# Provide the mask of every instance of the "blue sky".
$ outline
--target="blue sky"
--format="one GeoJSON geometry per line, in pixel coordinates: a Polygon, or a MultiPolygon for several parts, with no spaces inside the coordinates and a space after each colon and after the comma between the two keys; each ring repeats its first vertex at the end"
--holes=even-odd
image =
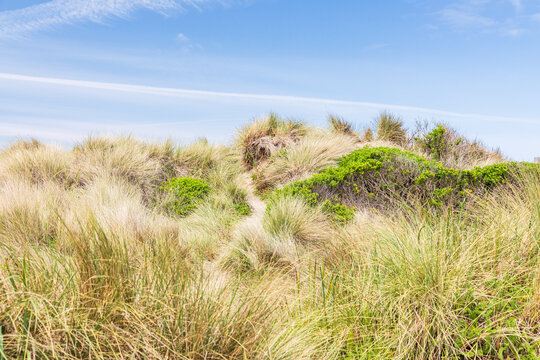
{"type": "Polygon", "coordinates": [[[68,145],[90,134],[131,134],[150,139],[172,138],[184,143],[203,136],[215,141],[230,142],[236,129],[252,119],[271,111],[322,126],[328,113],[340,114],[361,128],[369,124],[379,111],[388,110],[401,115],[410,128],[418,120],[435,120],[447,122],[468,136],[500,149],[513,160],[529,160],[540,155],[540,3],[536,0],[453,0],[443,1],[411,0],[394,1],[330,0],[41,0],[0,0],[0,142],[5,144],[16,138],[32,136],[48,142],[57,142],[68,145]]]}

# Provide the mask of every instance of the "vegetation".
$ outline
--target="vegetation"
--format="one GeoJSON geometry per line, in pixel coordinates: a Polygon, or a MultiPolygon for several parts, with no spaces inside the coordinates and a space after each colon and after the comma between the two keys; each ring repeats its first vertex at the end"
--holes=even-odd
{"type": "Polygon", "coordinates": [[[497,152],[489,152],[477,141],[471,141],[460,135],[453,129],[448,126],[438,123],[433,129],[429,130],[429,124],[419,124],[415,138],[415,147],[422,151],[435,160],[440,161],[447,166],[454,167],[459,165],[471,168],[476,166],[483,165],[487,162],[503,162],[502,156],[497,152]]]}
{"type": "Polygon", "coordinates": [[[167,193],[172,198],[168,206],[169,210],[174,212],[181,216],[186,216],[194,210],[199,202],[207,196],[210,190],[208,184],[198,179],[187,177],[180,178],[173,178],[162,184],[158,189],[167,193]]]}
{"type": "Polygon", "coordinates": [[[248,125],[240,131],[237,139],[237,143],[241,149],[242,159],[245,165],[249,169],[254,168],[260,161],[268,159],[271,155],[296,142],[305,134],[305,127],[303,123],[291,120],[284,120],[280,118],[275,114],[271,114],[262,120],[257,120],[248,125]]]}
{"type": "Polygon", "coordinates": [[[277,191],[274,197],[301,196],[312,206],[320,202],[325,210],[334,214],[335,219],[339,221],[350,220],[354,215],[354,211],[360,207],[371,208],[394,208],[399,202],[411,204],[417,201],[436,206],[449,205],[456,205],[467,199],[471,193],[482,193],[515,178],[521,169],[529,169],[526,166],[511,162],[475,168],[471,170],[460,170],[444,167],[441,163],[427,160],[415,154],[397,149],[381,147],[375,148],[366,147],[355,151],[341,159],[337,167],[332,167],[306,180],[293,183],[277,191]]]}
{"type": "Polygon", "coordinates": [[[0,152],[0,359],[457,359],[540,359],[540,169],[537,165],[509,162],[444,125],[423,128],[405,137],[383,136],[367,140],[339,121],[328,131],[271,116],[242,129],[234,146],[214,145],[203,139],[182,148],[168,141],[157,145],[130,138],[89,138],[69,150],[32,141],[16,143],[0,152]]]}
{"type": "Polygon", "coordinates": [[[330,130],[335,133],[340,134],[354,135],[353,127],[351,123],[347,122],[346,120],[341,117],[340,117],[333,115],[329,115],[328,117],[328,121],[330,126],[330,130]]]}
{"type": "Polygon", "coordinates": [[[404,145],[407,141],[407,133],[403,126],[403,121],[398,117],[392,114],[387,112],[382,112],[375,121],[376,121],[377,137],[380,140],[386,140],[400,145],[404,145]]]}
{"type": "Polygon", "coordinates": [[[277,186],[305,178],[326,168],[335,165],[340,157],[351,152],[359,147],[359,143],[358,139],[341,133],[335,134],[318,131],[313,131],[297,143],[285,148],[271,156],[265,164],[254,170],[253,175],[253,179],[256,186],[259,191],[268,191],[277,186]]]}

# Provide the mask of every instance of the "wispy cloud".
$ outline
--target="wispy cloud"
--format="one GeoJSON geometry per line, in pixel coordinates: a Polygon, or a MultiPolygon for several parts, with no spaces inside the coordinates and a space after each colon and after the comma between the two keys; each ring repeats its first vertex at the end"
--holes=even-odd
{"type": "Polygon", "coordinates": [[[176,38],[179,42],[181,42],[185,43],[190,41],[190,39],[185,35],[181,33],[179,33],[176,38]]]}
{"type": "Polygon", "coordinates": [[[209,0],[54,0],[45,3],[31,6],[20,9],[0,12],[0,38],[10,38],[23,36],[32,32],[58,27],[63,25],[86,21],[99,22],[112,17],[126,17],[135,10],[140,9],[162,12],[184,6],[197,6],[209,0]]]}
{"type": "Polygon", "coordinates": [[[527,13],[528,8],[522,0],[456,0],[445,7],[436,13],[442,21],[455,30],[463,31],[472,29],[486,33],[491,33],[509,36],[517,36],[526,33],[530,27],[533,16],[527,13]]]}
{"type": "Polygon", "coordinates": [[[335,105],[366,108],[377,110],[386,109],[393,111],[405,111],[438,116],[444,116],[458,118],[491,121],[508,122],[540,125],[540,119],[531,119],[451,112],[443,110],[411,106],[331,99],[295,96],[264,94],[256,94],[229,92],[206,91],[200,90],[172,88],[103,82],[67,79],[30,76],[6,73],[0,73],[0,79],[12,81],[20,81],[71,87],[95,89],[109,91],[188,99],[200,99],[213,100],[234,99],[248,101],[262,101],[301,104],[335,105]]]}
{"type": "MultiPolygon", "coordinates": [[[[65,144],[71,144],[74,142],[79,141],[91,135],[134,135],[141,138],[151,139],[156,137],[163,138],[171,137],[171,129],[182,127],[181,137],[176,136],[176,140],[181,140],[185,141],[196,138],[199,134],[193,131],[189,132],[188,127],[194,128],[190,123],[185,121],[181,122],[126,124],[122,124],[87,122],[76,119],[63,119],[38,117],[18,116],[11,116],[0,121],[0,146],[15,139],[28,138],[34,137],[44,141],[65,144]]],[[[211,125],[220,120],[208,120],[202,122],[211,125]]],[[[201,125],[200,119],[196,125],[201,125]]]]}
{"type": "Polygon", "coordinates": [[[515,10],[519,12],[523,10],[523,4],[521,0],[507,0],[512,4],[510,5],[514,6],[515,10]]]}

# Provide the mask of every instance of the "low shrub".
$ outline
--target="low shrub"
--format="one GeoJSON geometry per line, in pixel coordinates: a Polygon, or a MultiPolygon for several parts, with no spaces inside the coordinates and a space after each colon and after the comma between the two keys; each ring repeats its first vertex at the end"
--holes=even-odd
{"type": "Polygon", "coordinates": [[[181,216],[187,216],[194,210],[199,202],[207,196],[210,191],[209,185],[199,179],[188,177],[182,177],[178,178],[173,178],[163,183],[158,189],[173,197],[167,204],[167,208],[171,211],[181,216]]]}
{"type": "Polygon", "coordinates": [[[475,168],[471,170],[461,170],[445,167],[439,162],[427,160],[415,154],[397,149],[384,147],[374,148],[367,147],[355,151],[341,159],[338,166],[330,168],[306,180],[293,183],[275,192],[271,197],[272,202],[284,196],[301,196],[311,205],[321,204],[324,210],[332,214],[335,220],[346,221],[352,218],[355,209],[360,208],[386,209],[401,203],[412,205],[419,201],[424,204],[434,206],[458,204],[467,198],[469,194],[490,190],[513,179],[519,171],[535,165],[510,162],[475,168]]]}
{"type": "MultiPolygon", "coordinates": [[[[436,160],[439,160],[448,153],[450,145],[448,139],[447,132],[447,128],[439,124],[438,126],[428,133],[423,137],[417,139],[417,142],[430,156],[436,160]]],[[[463,139],[459,138],[454,145],[458,145],[463,139]]]]}
{"type": "Polygon", "coordinates": [[[428,155],[431,159],[442,162],[445,166],[463,168],[471,168],[481,165],[486,165],[503,162],[503,158],[498,152],[489,150],[477,141],[471,141],[460,135],[458,132],[446,125],[438,124],[429,131],[429,126],[426,122],[425,124],[419,124],[414,137],[413,135],[414,144],[417,148],[428,155]]]}

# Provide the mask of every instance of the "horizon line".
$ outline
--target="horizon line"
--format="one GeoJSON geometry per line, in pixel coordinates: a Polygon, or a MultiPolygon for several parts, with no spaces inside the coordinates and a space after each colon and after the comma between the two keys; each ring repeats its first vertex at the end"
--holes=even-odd
{"type": "Polygon", "coordinates": [[[522,118],[515,118],[500,116],[466,113],[462,113],[423,107],[356,101],[286,95],[225,92],[152,86],[82,80],[33,76],[9,73],[0,73],[0,79],[15,81],[21,81],[56,85],[72,87],[77,87],[122,92],[184,98],[195,96],[215,98],[241,98],[255,100],[263,100],[286,101],[316,103],[334,105],[343,105],[365,107],[379,109],[384,108],[392,110],[413,111],[445,116],[480,119],[486,120],[506,122],[516,122],[534,124],[540,124],[538,120],[522,118]]]}

